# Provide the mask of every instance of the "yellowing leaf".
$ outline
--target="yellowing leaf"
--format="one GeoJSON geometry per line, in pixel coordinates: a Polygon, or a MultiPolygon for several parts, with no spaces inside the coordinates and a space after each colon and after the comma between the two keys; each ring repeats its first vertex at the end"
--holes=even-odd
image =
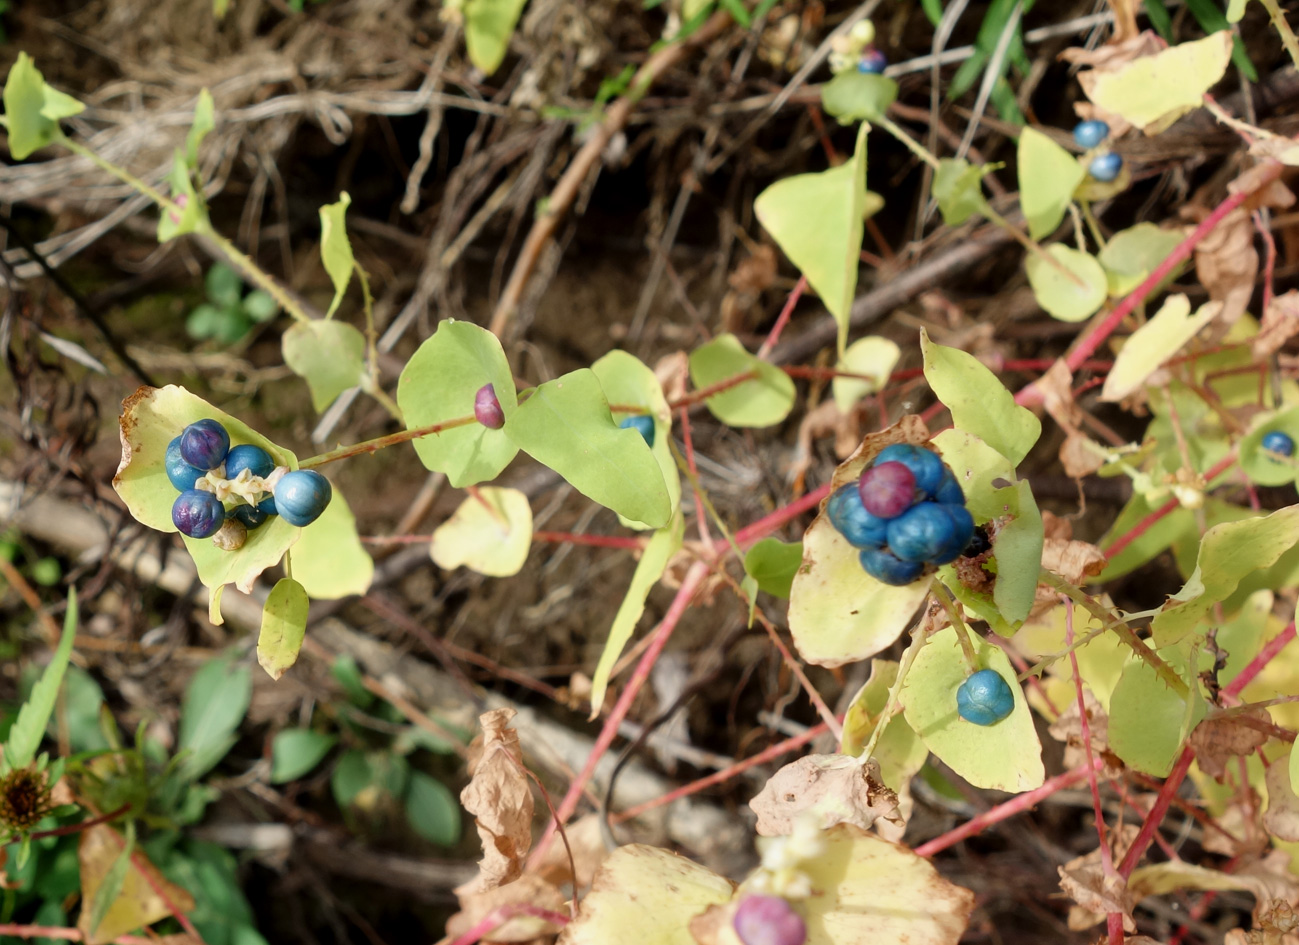
{"type": "Polygon", "coordinates": [[[304,638],[310,600],[301,584],[289,577],[277,582],[266,601],[257,645],[258,662],[272,678],[278,680],[296,661],[304,638]]]}
{"type": "Polygon", "coordinates": [[[320,413],[342,392],[361,383],[364,363],[365,340],[360,331],[351,325],[337,321],[314,320],[307,322],[295,322],[282,336],[282,351],[285,363],[294,373],[306,380],[310,390],[314,409],[320,413]]]}
{"type": "MultiPolygon", "coordinates": [[[[165,879],[140,850],[133,853],[118,893],[92,935],[84,925],[90,918],[90,908],[84,908],[78,926],[91,945],[104,945],[123,935],[152,924],[172,914],[164,899],[156,890],[161,890],[169,901],[186,914],[195,908],[195,902],[188,892],[165,879]]],[[[109,826],[101,824],[82,831],[78,847],[81,881],[81,896],[83,904],[93,902],[107,875],[124,849],[126,840],[109,826]]]]}
{"type": "Polygon", "coordinates": [[[1226,29],[1196,41],[1186,42],[1153,55],[1136,59],[1113,71],[1094,70],[1080,74],[1079,81],[1084,91],[1094,104],[1106,111],[1119,116],[1150,134],[1158,133],[1182,115],[1200,106],[1205,93],[1223,77],[1231,56],[1233,35],[1226,29]]]}
{"type": "Polygon", "coordinates": [[[441,567],[450,570],[463,565],[481,574],[504,577],[516,574],[525,563],[532,539],[532,513],[527,496],[518,490],[498,487],[482,486],[477,489],[478,496],[468,496],[449,520],[434,531],[430,551],[431,559],[441,567]]]}
{"type": "Polygon", "coordinates": [[[1021,205],[1032,238],[1037,240],[1049,235],[1058,227],[1066,212],[1075,189],[1085,176],[1085,171],[1071,154],[1043,133],[1027,126],[1021,133],[1018,145],[1017,158],[1021,205]]]}
{"type": "Polygon", "coordinates": [[[356,594],[364,594],[369,588],[374,573],[374,561],[360,541],[351,509],[338,488],[334,488],[332,499],[318,519],[304,528],[292,555],[293,576],[314,600],[332,600],[356,594]]]}
{"type": "Polygon", "coordinates": [[[1136,391],[1155,371],[1171,358],[1222,310],[1222,302],[1207,302],[1190,318],[1190,304],[1186,295],[1176,294],[1167,299],[1156,315],[1129,337],[1122,347],[1102,389],[1101,399],[1107,401],[1119,401],[1136,391]]]}
{"type": "Polygon", "coordinates": [[[835,377],[831,384],[835,402],[841,412],[847,413],[856,402],[866,395],[879,391],[883,387],[900,358],[900,349],[894,341],[878,336],[867,336],[856,341],[847,347],[837,366],[838,370],[872,377],[870,381],[848,377],[835,377]]]}
{"type": "Polygon", "coordinates": [[[1060,321],[1075,322],[1084,320],[1100,309],[1108,294],[1108,284],[1104,270],[1096,259],[1087,253],[1059,244],[1053,244],[1045,250],[1055,260],[1046,259],[1035,253],[1029,254],[1025,262],[1026,272],[1036,299],[1043,309],[1060,321]]]}

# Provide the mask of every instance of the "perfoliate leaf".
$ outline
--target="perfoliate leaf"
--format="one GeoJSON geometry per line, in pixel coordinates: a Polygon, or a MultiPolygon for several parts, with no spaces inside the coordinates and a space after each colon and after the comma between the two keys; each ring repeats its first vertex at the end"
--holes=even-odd
{"type": "Polygon", "coordinates": [[[777,182],[760,194],[753,205],[759,220],[817,293],[838,324],[838,349],[841,354],[845,349],[851,305],[856,289],[864,224],[867,125],[863,123],[859,129],[853,159],[842,165],[819,173],[798,175],[777,182]]]}
{"type": "Polygon", "coordinates": [[[331,318],[341,301],[349,283],[355,264],[353,253],[346,231],[345,215],[352,198],[344,191],[336,203],[322,206],[319,211],[321,227],[321,256],[324,267],[335,288],[335,294],[325,318],[331,318]]]}
{"type": "Polygon", "coordinates": [[[803,551],[801,543],[786,543],[773,538],[764,538],[749,549],[744,558],[744,567],[746,574],[755,580],[757,588],[776,597],[788,600],[793,579],[802,563],[803,551]]]}
{"type": "Polygon", "coordinates": [[[981,180],[991,169],[980,166],[973,166],[963,159],[945,158],[940,160],[934,179],[933,192],[944,221],[949,226],[961,225],[973,215],[984,213],[988,205],[981,188],[981,180]]]}
{"type": "Polygon", "coordinates": [[[832,391],[834,399],[841,412],[846,413],[861,398],[882,389],[896,365],[901,353],[897,344],[891,340],[877,336],[867,336],[856,341],[847,347],[837,365],[837,370],[870,376],[872,381],[836,376],[832,382],[832,391]]]}
{"type": "MultiPolygon", "coordinates": [[[[966,506],[978,524],[1007,514],[1005,498],[1000,489],[992,484],[995,480],[1015,481],[1015,466],[1011,461],[973,434],[957,427],[939,432],[930,443],[940,454],[944,462],[952,471],[966,496],[966,506]]],[[[1013,514],[1019,510],[1016,504],[1009,512],[1013,514]]]]}
{"type": "Polygon", "coordinates": [[[1021,206],[1032,238],[1039,241],[1057,228],[1065,215],[1075,189],[1085,175],[1085,171],[1071,154],[1040,131],[1027,126],[1022,132],[1018,144],[1017,159],[1021,206]]]}
{"type": "Polygon", "coordinates": [[[705,402],[709,410],[722,422],[733,427],[762,427],[774,425],[784,420],[792,408],[795,392],[793,381],[782,370],[748,353],[734,334],[724,333],[690,353],[689,360],[691,380],[696,389],[704,390],[729,379],[750,372],[755,372],[756,376],[709,397],[705,402]]]}
{"type": "Polygon", "coordinates": [[[1030,253],[1024,261],[1029,281],[1039,305],[1052,316],[1062,321],[1075,322],[1084,320],[1100,309],[1108,294],[1108,284],[1105,272],[1098,261],[1087,253],[1059,244],[1053,244],[1045,250],[1055,260],[1056,265],[1035,253],[1030,253]]]}
{"type": "Polygon", "coordinates": [[[451,517],[434,531],[430,549],[430,557],[439,566],[449,570],[462,566],[487,576],[506,577],[518,573],[526,561],[532,538],[532,512],[527,496],[516,489],[484,486],[478,488],[477,493],[466,498],[451,517]]]}
{"type": "Polygon", "coordinates": [[[1194,316],[1190,316],[1190,302],[1184,294],[1175,294],[1167,298],[1158,313],[1131,335],[1122,347],[1102,389],[1101,400],[1118,402],[1140,388],[1155,371],[1171,358],[1222,310],[1222,302],[1210,302],[1200,307],[1194,316]]]}
{"type": "MultiPolygon", "coordinates": [[[[1096,257],[1106,272],[1109,294],[1115,297],[1125,295],[1136,288],[1183,240],[1185,234],[1175,229],[1163,229],[1152,223],[1144,222],[1114,234],[1096,257]]],[[[1176,270],[1167,278],[1174,278],[1176,270]]]]}
{"type": "Polygon", "coordinates": [[[1020,480],[1014,488],[1000,491],[1018,496],[1018,509],[1014,518],[999,530],[993,542],[993,556],[996,564],[997,578],[993,591],[994,600],[1001,616],[1010,624],[1017,624],[1026,618],[1033,605],[1042,558],[1044,539],[1044,526],[1028,480],[1020,480]]]}
{"type": "Polygon", "coordinates": [[[77,114],[84,109],[84,105],[72,98],[49,87],[29,56],[24,52],[20,52],[6,80],[3,96],[10,154],[17,160],[21,161],[62,134],[57,123],[59,119],[77,114]]]}
{"type": "Polygon", "coordinates": [[[296,374],[306,380],[310,390],[314,409],[320,413],[342,392],[360,384],[364,373],[365,338],[358,329],[344,322],[329,320],[316,320],[305,322],[295,322],[282,336],[282,351],[286,365],[296,374]]]}
{"type": "Polygon", "coordinates": [[[257,647],[258,662],[272,678],[278,680],[296,661],[304,638],[310,600],[301,584],[289,577],[276,582],[265,603],[257,647]]]}
{"type": "Polygon", "coordinates": [[[882,75],[862,73],[854,69],[839,73],[821,88],[822,109],[845,126],[855,121],[875,121],[884,116],[899,94],[897,82],[882,75]]]}
{"type": "Polygon", "coordinates": [[[1232,33],[1224,29],[1199,40],[1183,43],[1153,55],[1136,59],[1112,71],[1094,70],[1082,73],[1079,78],[1084,91],[1094,104],[1106,111],[1118,115],[1149,134],[1161,131],[1182,115],[1200,106],[1205,93],[1222,78],[1232,55],[1232,33]]]}
{"type": "Polygon", "coordinates": [[[465,5],[465,35],[468,54],[473,65],[489,76],[494,73],[504,59],[512,35],[526,0],[469,0],[465,5]]]}

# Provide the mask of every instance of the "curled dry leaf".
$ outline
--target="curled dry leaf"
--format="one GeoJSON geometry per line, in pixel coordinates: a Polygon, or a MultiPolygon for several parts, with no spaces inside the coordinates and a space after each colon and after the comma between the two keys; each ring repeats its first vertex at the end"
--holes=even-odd
{"type": "Polygon", "coordinates": [[[663,357],[655,363],[653,371],[662,386],[665,399],[671,403],[684,397],[689,385],[689,357],[686,351],[677,351],[663,357]]]}
{"type": "Polygon", "coordinates": [[[822,829],[845,823],[868,829],[879,817],[901,824],[897,795],[880,781],[878,764],[872,759],[864,763],[847,755],[810,755],[784,766],[770,779],[759,794],[750,801],[750,806],[757,816],[757,833],[765,837],[791,834],[795,819],[806,810],[818,815],[822,829]]]}
{"type": "Polygon", "coordinates": [[[1108,913],[1117,912],[1122,914],[1125,932],[1136,931],[1131,913],[1135,901],[1126,889],[1122,877],[1117,875],[1107,878],[1101,865],[1098,850],[1058,868],[1061,888],[1078,904],[1071,906],[1068,917],[1068,928],[1077,931],[1085,930],[1103,921],[1108,913]]]}
{"type": "Polygon", "coordinates": [[[1092,441],[1082,430],[1083,410],[1075,401],[1072,390],[1073,378],[1066,363],[1059,358],[1036,383],[1044,398],[1043,404],[1048,413],[1066,433],[1066,438],[1059,451],[1059,457],[1066,473],[1070,478],[1080,479],[1095,472],[1104,462],[1103,456],[1098,450],[1089,448],[1092,441]]]}
{"type": "Polygon", "coordinates": [[[1097,576],[1103,571],[1106,564],[1106,557],[1096,546],[1082,541],[1048,538],[1044,540],[1042,563],[1043,567],[1062,577],[1071,584],[1080,585],[1089,583],[1089,579],[1097,576]]]}
{"type": "MultiPolygon", "coordinates": [[[[1189,744],[1195,750],[1197,763],[1205,773],[1222,782],[1228,770],[1228,764],[1232,758],[1251,755],[1270,738],[1266,730],[1271,724],[1270,716],[1265,709],[1257,709],[1243,715],[1235,715],[1202,721],[1190,735],[1189,744]]],[[[1230,767],[1236,769],[1233,762],[1230,767]]]]}
{"type": "Polygon", "coordinates": [[[458,896],[480,893],[511,882],[521,875],[524,860],[530,848],[534,801],[524,770],[518,734],[508,725],[517,712],[504,707],[480,715],[482,728],[481,751],[473,768],[472,779],[460,795],[463,806],[472,814],[483,846],[483,857],[479,865],[479,875],[456,890],[458,896]]]}
{"type": "Polygon", "coordinates": [[[1290,338],[1299,333],[1299,290],[1292,289],[1282,295],[1274,297],[1263,313],[1260,331],[1252,340],[1252,352],[1255,359],[1260,360],[1269,356],[1280,350],[1290,338]]]}
{"type": "MultiPolygon", "coordinates": [[[[1100,703],[1088,688],[1083,689],[1092,757],[1106,760],[1106,766],[1098,771],[1098,779],[1118,778],[1122,773],[1122,763],[1108,750],[1108,717],[1100,703]]],[[[1066,706],[1057,706],[1060,710],[1059,716],[1048,729],[1050,735],[1065,744],[1064,766],[1071,769],[1088,763],[1084,746],[1081,721],[1077,699],[1072,697],[1066,706]]]]}
{"type": "Polygon", "coordinates": [[[545,855],[535,867],[536,874],[558,887],[572,882],[577,888],[584,888],[590,885],[597,869],[609,853],[602,836],[599,813],[590,813],[571,823],[565,829],[567,848],[563,842],[552,843],[546,848],[545,855]],[[573,856],[570,863],[569,848],[573,856]],[[575,868],[577,877],[572,876],[575,868]]]}
{"type": "Polygon", "coordinates": [[[856,404],[845,413],[833,399],[824,401],[809,412],[800,423],[795,451],[787,478],[797,493],[804,489],[804,479],[815,458],[813,447],[814,441],[824,436],[835,435],[835,455],[842,459],[852,454],[862,439],[863,404],[856,404]]]}
{"type": "Polygon", "coordinates": [[[82,831],[78,848],[82,900],[87,906],[82,909],[78,927],[90,945],[104,945],[123,935],[172,915],[171,906],[186,914],[193,911],[196,903],[187,891],[164,878],[159,870],[137,849],[132,855],[118,893],[94,931],[88,928],[92,915],[88,904],[93,903],[99,890],[125,848],[125,839],[113,828],[102,824],[82,831]]]}
{"type": "Polygon", "coordinates": [[[1194,251],[1197,276],[1212,300],[1223,303],[1223,309],[1217,320],[1217,332],[1221,333],[1237,321],[1248,305],[1259,269],[1259,255],[1254,246],[1255,233],[1250,215],[1243,209],[1237,208],[1229,213],[1197,246],[1194,251]]]}
{"type": "MultiPolygon", "coordinates": [[[[461,911],[450,918],[446,926],[446,936],[453,939],[467,932],[497,909],[520,905],[527,905],[563,914],[565,898],[555,886],[534,874],[525,874],[517,880],[482,892],[465,893],[457,891],[461,911]]],[[[520,913],[507,919],[483,937],[483,941],[494,943],[509,943],[532,942],[543,937],[557,934],[559,927],[542,918],[520,913]]]]}

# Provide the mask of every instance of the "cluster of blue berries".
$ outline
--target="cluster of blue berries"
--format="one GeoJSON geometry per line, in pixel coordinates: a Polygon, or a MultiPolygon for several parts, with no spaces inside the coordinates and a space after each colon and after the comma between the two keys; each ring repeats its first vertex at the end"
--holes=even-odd
{"type": "Polygon", "coordinates": [[[971,673],[957,690],[957,704],[960,717],[974,724],[989,727],[1010,715],[1014,707],[1014,698],[1010,686],[1000,674],[990,668],[971,673]]]}
{"type": "Polygon", "coordinates": [[[244,535],[277,514],[292,525],[305,526],[316,520],[333,497],[329,480],[312,470],[277,471],[273,458],[262,448],[251,444],[231,447],[228,432],[217,420],[203,419],[189,425],[167,445],[164,465],[170,483],[181,492],[172,506],[172,522],[182,534],[198,539],[217,536],[228,523],[235,534],[222,546],[232,550],[242,545],[244,535]],[[237,503],[227,508],[226,499],[237,503]]]}
{"type": "Polygon", "coordinates": [[[1295,448],[1294,440],[1287,434],[1277,429],[1264,434],[1261,440],[1261,446],[1265,451],[1285,457],[1293,456],[1295,448]]]}
{"type": "MultiPolygon", "coordinates": [[[[1110,134],[1110,128],[1106,122],[1098,120],[1089,120],[1078,123],[1073,130],[1073,137],[1078,146],[1088,151],[1099,148],[1110,134]]],[[[1111,182],[1117,178],[1123,166],[1123,160],[1121,156],[1109,150],[1105,150],[1095,155],[1089,163],[1088,172],[1096,180],[1102,182],[1111,182]]]]}
{"type": "Polygon", "coordinates": [[[621,429],[635,429],[642,437],[648,446],[653,447],[655,442],[655,426],[653,418],[646,414],[633,414],[625,418],[618,424],[621,429]]]}
{"type": "Polygon", "coordinates": [[[856,481],[840,488],[828,500],[826,511],[833,526],[855,547],[860,549],[859,559],[864,570],[879,581],[896,587],[909,584],[921,577],[929,566],[947,564],[962,555],[975,537],[975,527],[958,481],[936,453],[922,447],[897,443],[882,450],[856,481]]]}

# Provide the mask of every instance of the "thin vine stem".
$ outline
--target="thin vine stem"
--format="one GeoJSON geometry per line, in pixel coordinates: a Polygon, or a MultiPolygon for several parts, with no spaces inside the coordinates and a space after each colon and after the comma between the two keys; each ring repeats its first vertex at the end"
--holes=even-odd
{"type": "Polygon", "coordinates": [[[911,642],[900,660],[896,677],[889,690],[885,706],[879,715],[870,737],[857,757],[863,764],[872,757],[882,735],[898,708],[901,689],[908,673],[922,647],[927,643],[930,621],[924,618],[913,631],[911,642]]]}
{"type": "Polygon", "coordinates": [[[386,447],[432,435],[451,429],[479,422],[471,415],[371,439],[313,456],[299,462],[299,469],[310,469],[335,461],[367,453],[373,453],[386,447]]]}

